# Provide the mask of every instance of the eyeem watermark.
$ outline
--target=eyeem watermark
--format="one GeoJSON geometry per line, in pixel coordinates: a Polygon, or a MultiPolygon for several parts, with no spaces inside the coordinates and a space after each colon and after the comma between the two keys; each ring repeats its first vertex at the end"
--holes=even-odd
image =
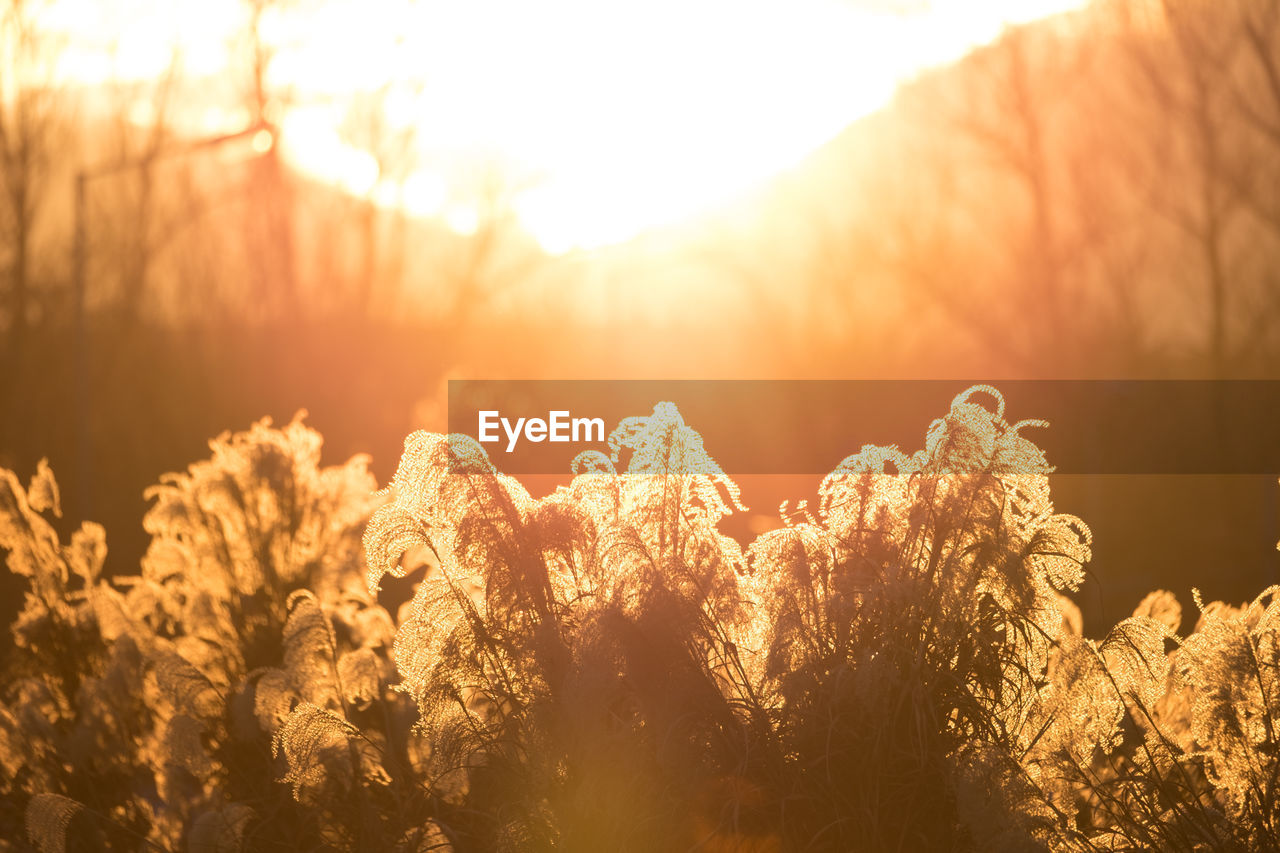
{"type": "Polygon", "coordinates": [[[568,410],[549,411],[547,419],[518,417],[513,423],[494,409],[478,412],[478,441],[483,444],[499,442],[502,438],[498,433],[499,427],[507,438],[506,453],[512,453],[521,437],[531,442],[603,442],[605,438],[605,424],[602,418],[573,418],[568,410]]]}
{"type": "MultiPolygon", "coordinates": [[[[824,477],[855,449],[849,443],[884,445],[906,442],[934,419],[947,414],[954,398],[973,385],[991,384],[1004,399],[1011,425],[1024,418],[1045,419],[1051,426],[1029,434],[1059,474],[1280,475],[1280,380],[1193,381],[975,380],[727,380],[450,380],[448,432],[475,437],[505,475],[566,474],[583,449],[605,450],[609,435],[628,418],[647,416],[661,400],[675,404],[684,423],[699,433],[708,452],[729,475],[801,474],[824,477]]],[[[977,402],[998,412],[997,400],[982,395],[977,402]]]]}

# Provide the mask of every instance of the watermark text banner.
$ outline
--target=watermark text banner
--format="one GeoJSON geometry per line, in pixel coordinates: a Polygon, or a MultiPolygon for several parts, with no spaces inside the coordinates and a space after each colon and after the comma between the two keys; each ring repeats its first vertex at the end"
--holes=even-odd
{"type": "MultiPolygon", "coordinates": [[[[864,445],[896,445],[908,454],[924,446],[924,426],[947,415],[954,399],[974,385],[987,385],[999,392],[1008,424],[1031,419],[1049,421],[1049,427],[1024,426],[1021,433],[1041,447],[1058,474],[1280,474],[1280,381],[982,381],[978,380],[684,381],[456,380],[449,382],[449,431],[477,438],[497,468],[509,474],[566,474],[577,455],[589,449],[609,453],[605,439],[627,417],[651,415],[657,403],[673,402],[685,423],[701,435],[705,449],[728,474],[825,474],[864,445]]],[[[1001,401],[983,390],[969,399],[995,412],[1001,401]]]]}

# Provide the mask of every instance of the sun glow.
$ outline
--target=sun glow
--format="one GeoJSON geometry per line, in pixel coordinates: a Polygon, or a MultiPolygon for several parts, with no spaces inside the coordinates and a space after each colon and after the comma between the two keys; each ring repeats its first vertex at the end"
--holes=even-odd
{"type": "MultiPolygon", "coordinates": [[[[260,39],[271,49],[267,83],[281,97],[280,148],[298,169],[382,204],[401,205],[414,216],[439,216],[459,231],[473,231],[496,167],[511,207],[524,227],[551,253],[618,243],[651,226],[676,222],[728,201],[796,162],[856,118],[886,103],[900,81],[997,36],[1002,26],[1080,5],[1080,0],[885,2],[803,0],[613,3],[585,0],[361,3],[353,0],[314,0],[266,8],[258,23],[260,39]]],[[[250,5],[124,0],[114,3],[60,0],[45,7],[44,24],[66,35],[61,72],[80,81],[154,77],[178,62],[185,74],[223,77],[243,66],[250,5]]],[[[219,102],[204,110],[235,115],[237,104],[219,102]]]]}

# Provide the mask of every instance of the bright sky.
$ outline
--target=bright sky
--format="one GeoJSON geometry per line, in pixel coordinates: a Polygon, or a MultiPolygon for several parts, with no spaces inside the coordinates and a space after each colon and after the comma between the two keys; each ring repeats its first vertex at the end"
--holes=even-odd
{"type": "MultiPolygon", "coordinates": [[[[524,226],[550,252],[620,243],[649,226],[672,223],[727,201],[798,161],[856,118],[886,103],[898,82],[994,38],[1005,25],[1082,5],[1082,0],[651,0],[636,3],[599,0],[383,0],[289,0],[263,15],[263,35],[276,51],[269,73],[273,90],[289,95],[281,120],[284,151],[301,170],[466,231],[478,218],[477,175],[485,164],[499,164],[515,190],[512,204],[524,226]],[[376,92],[388,132],[412,140],[413,162],[381,175],[373,143],[343,129],[352,98],[376,92]]],[[[205,0],[51,0],[41,15],[45,26],[65,35],[61,73],[81,81],[153,77],[167,69],[176,52],[187,75],[224,74],[248,22],[248,4],[205,0]]],[[[210,103],[196,132],[232,129],[244,112],[210,103]]]]}

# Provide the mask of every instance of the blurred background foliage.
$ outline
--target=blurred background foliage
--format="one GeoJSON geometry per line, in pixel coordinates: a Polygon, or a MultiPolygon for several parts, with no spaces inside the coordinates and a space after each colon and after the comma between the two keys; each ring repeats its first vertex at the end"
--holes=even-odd
{"type": "MultiPolygon", "coordinates": [[[[271,414],[281,423],[305,407],[337,456],[368,451],[377,480],[386,480],[408,431],[444,425],[444,380],[450,376],[524,378],[1276,377],[1280,370],[1280,292],[1274,260],[1280,250],[1280,5],[1272,0],[1106,0],[1012,28],[957,61],[916,75],[889,102],[732,204],[598,248],[546,250],[516,215],[527,176],[479,153],[465,161],[466,223],[415,213],[409,188],[422,151],[389,106],[414,80],[376,80],[336,100],[342,142],[374,163],[376,181],[339,185],[297,167],[287,154],[307,131],[287,119],[304,95],[277,75],[283,53],[271,30],[282,2],[247,1],[226,72],[203,77],[177,52],[161,73],[73,84],[55,71],[69,44],[41,18],[42,3],[6,0],[0,19],[0,360],[0,466],[27,473],[48,456],[65,484],[67,517],[99,520],[113,532],[106,572],[130,572],[145,548],[143,488],[201,454],[208,437],[271,414]],[[205,129],[209,109],[232,118],[205,129]]],[[[1112,617],[1157,582],[1182,592],[1206,566],[1224,585],[1208,594],[1239,600],[1277,575],[1269,538],[1238,536],[1233,518],[1276,526],[1275,483],[1066,483],[1059,500],[1098,525],[1102,601],[1116,601],[1112,617]],[[1168,535],[1137,536],[1125,506],[1168,535]]],[[[817,483],[778,485],[750,503],[760,511],[817,483]]]]}

